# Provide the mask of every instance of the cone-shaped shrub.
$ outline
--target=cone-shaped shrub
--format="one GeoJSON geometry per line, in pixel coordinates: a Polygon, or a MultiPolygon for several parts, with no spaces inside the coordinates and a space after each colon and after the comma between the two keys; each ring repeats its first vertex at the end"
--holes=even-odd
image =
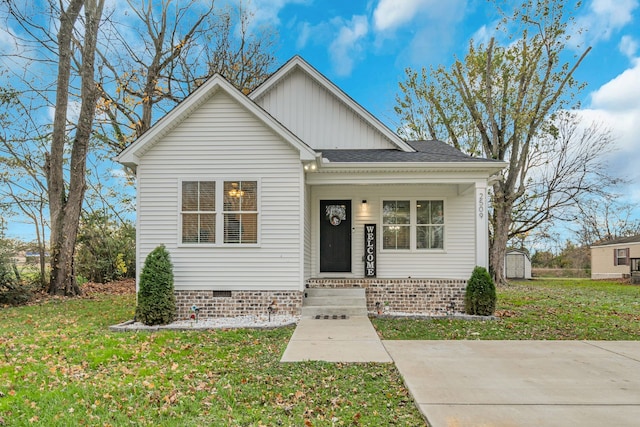
{"type": "Polygon", "coordinates": [[[169,254],[164,245],[156,247],[147,257],[141,273],[138,294],[138,304],[136,308],[136,320],[148,325],[158,325],[167,324],[173,321],[176,316],[176,302],[174,292],[174,287],[173,268],[170,259],[169,254]]]}
{"type": "Polygon", "coordinates": [[[465,295],[465,310],[467,314],[488,316],[493,314],[495,310],[497,297],[494,283],[488,271],[483,267],[475,267],[471,276],[467,283],[465,295]]]}

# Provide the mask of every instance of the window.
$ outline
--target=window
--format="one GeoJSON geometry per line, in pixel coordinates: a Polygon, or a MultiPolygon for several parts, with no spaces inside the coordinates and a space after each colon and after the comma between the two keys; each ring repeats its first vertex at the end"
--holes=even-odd
{"type": "Polygon", "coordinates": [[[224,181],[224,243],[238,244],[257,243],[257,181],[224,181]]]}
{"type": "Polygon", "coordinates": [[[629,264],[628,260],[629,256],[629,249],[627,248],[623,248],[621,249],[614,249],[614,265],[627,265],[629,264]]]}
{"type": "Polygon", "coordinates": [[[230,245],[243,244],[258,244],[258,181],[221,181],[214,180],[210,181],[182,181],[181,215],[182,227],[182,244],[212,244],[221,243],[230,245]]]}
{"type": "Polygon", "coordinates": [[[410,249],[410,201],[383,201],[383,249],[410,249]]]}
{"type": "Polygon", "coordinates": [[[415,201],[405,200],[396,200],[392,201],[383,201],[382,211],[383,239],[383,249],[390,250],[405,250],[416,249],[420,250],[439,249],[444,249],[444,202],[440,200],[419,200],[415,201]]]}
{"type": "Polygon", "coordinates": [[[207,181],[183,181],[182,186],[182,243],[215,243],[216,218],[215,205],[215,182],[207,181]]]}
{"type": "Polygon", "coordinates": [[[417,249],[443,249],[444,223],[443,201],[419,201],[416,202],[416,212],[417,222],[416,231],[417,235],[416,244],[417,249]]]}

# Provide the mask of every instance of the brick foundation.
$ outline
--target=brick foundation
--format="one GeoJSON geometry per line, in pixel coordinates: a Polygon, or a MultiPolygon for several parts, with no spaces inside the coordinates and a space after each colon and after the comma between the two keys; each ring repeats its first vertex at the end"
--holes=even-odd
{"type": "Polygon", "coordinates": [[[268,315],[268,307],[275,301],[275,309],[274,314],[300,315],[303,295],[302,291],[230,291],[230,296],[218,296],[213,290],[194,290],[188,291],[176,290],[177,319],[188,319],[192,313],[191,308],[194,304],[200,309],[198,315],[202,318],[233,317],[249,315],[268,315]]]}
{"type": "Polygon", "coordinates": [[[308,288],[348,288],[359,287],[365,289],[367,302],[367,311],[375,313],[378,309],[377,302],[383,308],[388,304],[386,310],[390,312],[396,312],[433,315],[442,315],[464,312],[464,297],[466,286],[466,280],[445,279],[330,279],[309,279],[306,283],[308,288]]]}

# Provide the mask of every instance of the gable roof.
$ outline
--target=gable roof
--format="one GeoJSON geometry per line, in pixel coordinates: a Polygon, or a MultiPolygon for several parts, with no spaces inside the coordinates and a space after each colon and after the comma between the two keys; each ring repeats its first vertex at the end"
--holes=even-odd
{"type": "Polygon", "coordinates": [[[634,235],[636,236],[631,236],[613,239],[600,242],[591,245],[591,247],[595,247],[604,246],[635,243],[640,243],[640,235],[634,235]]]}
{"type": "Polygon", "coordinates": [[[134,169],[139,163],[140,158],[164,136],[172,130],[194,111],[217,93],[221,91],[228,95],[260,120],[284,140],[300,152],[300,160],[314,160],[319,156],[316,152],[249,98],[238,90],[219,74],[215,74],[202,85],[162,118],[116,157],[116,161],[134,169]]]}
{"type": "Polygon", "coordinates": [[[295,55],[247,96],[256,101],[278,85],[284,79],[291,73],[296,70],[300,70],[325,89],[331,94],[379,132],[401,151],[409,152],[413,152],[414,148],[363,107],[317,70],[298,55],[295,55]]]}

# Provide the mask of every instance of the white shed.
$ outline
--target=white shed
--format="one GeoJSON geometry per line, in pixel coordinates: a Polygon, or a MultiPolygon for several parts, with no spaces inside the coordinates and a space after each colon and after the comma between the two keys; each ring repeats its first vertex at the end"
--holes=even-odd
{"type": "Polygon", "coordinates": [[[505,258],[505,274],[507,279],[532,279],[531,268],[531,262],[528,253],[525,251],[515,249],[507,251],[505,258]]]}

